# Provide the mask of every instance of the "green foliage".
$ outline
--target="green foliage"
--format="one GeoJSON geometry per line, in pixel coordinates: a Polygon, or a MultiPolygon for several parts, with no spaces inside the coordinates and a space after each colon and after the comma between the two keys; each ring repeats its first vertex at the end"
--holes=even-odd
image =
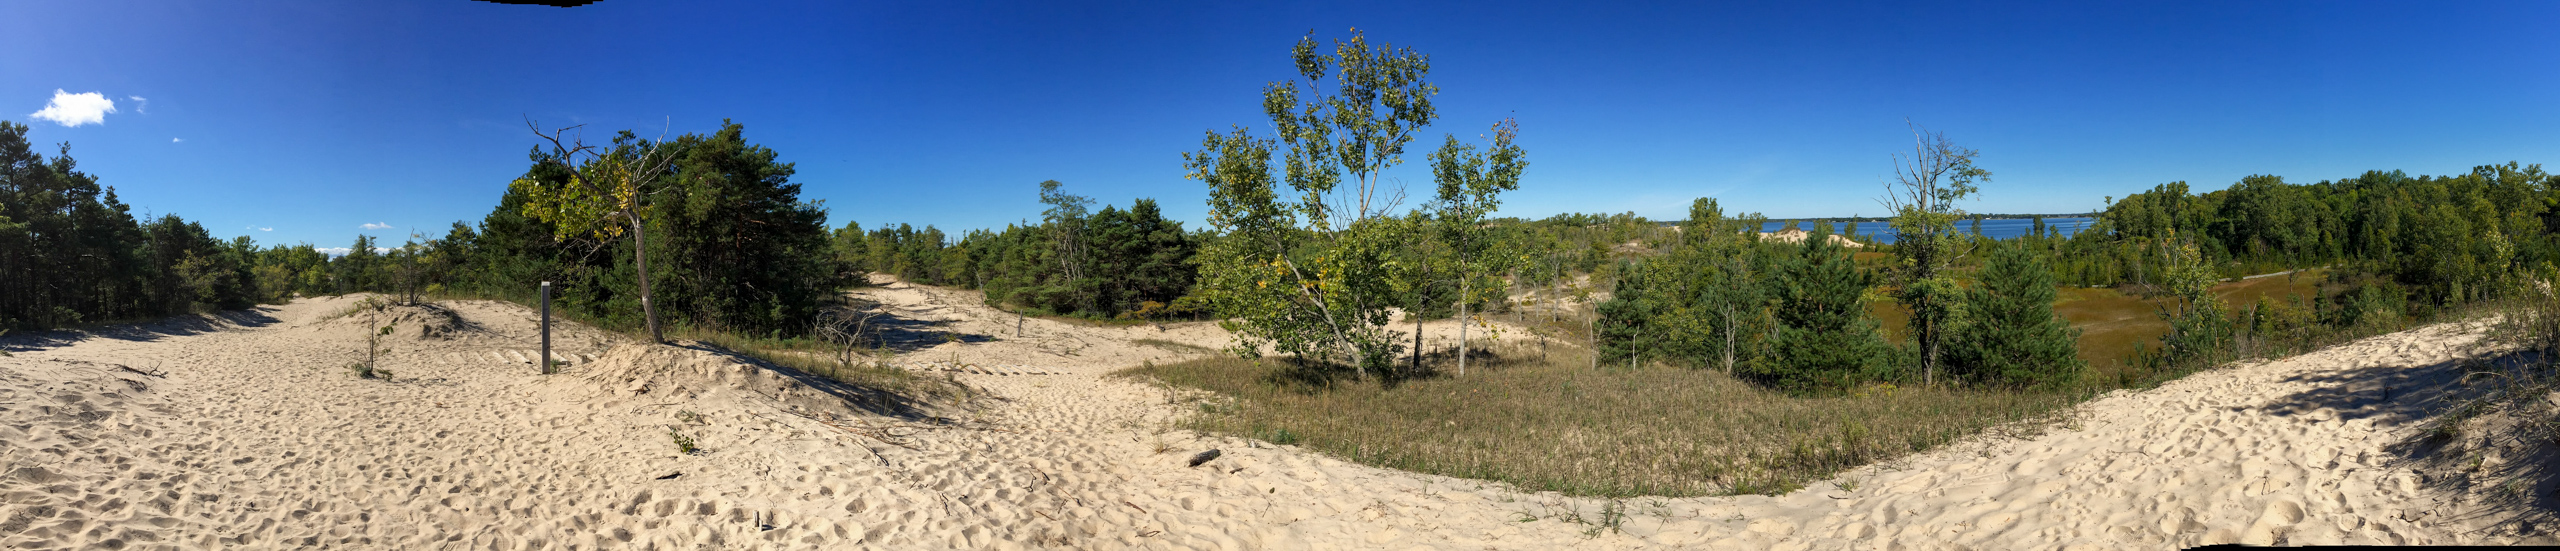
{"type": "Polygon", "coordinates": [[[1914,126],[1915,148],[1910,157],[1896,156],[1897,178],[1883,201],[1895,213],[1891,221],[1898,235],[1893,248],[1899,259],[1895,272],[1902,303],[1909,309],[1924,382],[1933,384],[1947,330],[1962,308],[1963,291],[1948,271],[1973,243],[1955,224],[1967,214],[1954,205],[1979,190],[1973,183],[1988,180],[1990,173],[1973,165],[1980,152],[1955,145],[1941,134],[1914,126]]]}
{"type": "Polygon", "coordinates": [[[2351,270],[2388,276],[2422,304],[2446,304],[2490,298],[2517,267],[2552,260],[2557,252],[2550,233],[2560,222],[2551,206],[2560,202],[2553,174],[2512,163],[2476,167],[2467,175],[2411,177],[2399,171],[2375,171],[2343,180],[2294,185],[2274,176],[2250,176],[2224,190],[2192,195],[2186,182],[2173,182],[2109,203],[2095,225],[2060,244],[2056,271],[2066,284],[2154,286],[2165,279],[2157,243],[2172,233],[2191,236],[2205,261],[2224,277],[2350,263],[2351,270]]]}
{"type": "Polygon", "coordinates": [[[1063,183],[1043,181],[1040,194],[1051,207],[1040,224],[1012,224],[999,231],[975,230],[953,242],[940,230],[928,225],[921,231],[907,225],[885,226],[866,234],[854,223],[835,231],[832,248],[851,270],[895,275],[909,282],[983,289],[989,305],[1093,318],[1166,317],[1189,312],[1175,307],[1189,293],[1197,270],[1190,264],[1203,237],[1186,232],[1180,222],[1166,219],[1154,199],[1139,199],[1125,209],[1113,204],[1092,212],[1090,199],[1063,193],[1063,183]]]}
{"type": "Polygon", "coordinates": [[[1662,278],[1667,270],[1649,269],[1645,262],[1628,262],[1620,264],[1620,274],[1610,299],[1595,306],[1599,318],[1597,343],[1603,361],[1611,365],[1635,364],[1648,357],[1659,358],[1665,346],[1664,337],[1674,332],[1670,325],[1674,322],[1664,316],[1669,300],[1653,280],[1662,278]]]}
{"type": "Polygon", "coordinates": [[[674,427],[670,427],[669,432],[672,441],[678,452],[683,455],[693,455],[700,450],[694,438],[681,432],[674,427]]]}
{"type": "Polygon", "coordinates": [[[1716,199],[1700,198],[1693,202],[1688,220],[1679,225],[1671,251],[1655,259],[1621,264],[1616,292],[1597,308],[1604,361],[1619,362],[1632,356],[1736,373],[1739,368],[1766,360],[1773,327],[1771,286],[1777,265],[1800,251],[1780,245],[1760,242],[1755,236],[1762,217],[1752,213],[1728,220],[1716,199]]]}
{"type": "Polygon", "coordinates": [[[2077,354],[2078,331],[2053,312],[2056,293],[2053,275],[2039,253],[2021,245],[1997,247],[1988,257],[1976,285],[1967,291],[1965,317],[1952,327],[1946,358],[1949,378],[1970,383],[2007,387],[2058,386],[2073,382],[2087,367],[2077,354]]]}
{"type": "MultiPolygon", "coordinates": [[[[798,200],[800,185],[789,181],[795,169],[773,150],[746,142],[742,126],[732,122],[710,135],[688,134],[658,145],[625,136],[599,159],[572,168],[558,150],[533,152],[532,165],[476,230],[459,224],[444,238],[421,246],[444,255],[442,265],[470,267],[425,280],[455,289],[527,300],[540,281],[555,281],[556,306],[573,314],[624,328],[643,324],[638,260],[645,254],[657,310],[673,323],[741,333],[798,335],[807,331],[818,307],[846,281],[818,203],[798,200]],[[609,230],[561,235],[562,220],[545,221],[546,205],[556,212],[560,199],[539,196],[569,192],[571,180],[587,181],[586,172],[617,176],[622,169],[602,165],[652,155],[665,159],[662,170],[633,172],[636,196],[644,199],[632,213],[644,224],[646,240],[613,239],[609,230]]],[[[604,197],[619,202],[616,191],[604,197]]]]}
{"type": "Polygon", "coordinates": [[[65,145],[50,158],[31,150],[25,125],[0,120],[0,283],[0,328],[38,329],[250,306],[261,295],[256,264],[257,250],[244,240],[215,240],[200,224],[169,215],[146,221],[136,219],[111,187],[100,186],[96,178],[78,170],[65,145]]]}
{"type": "Polygon", "coordinates": [[[670,157],[663,144],[641,140],[628,130],[618,134],[609,150],[578,141],[564,144],[561,139],[568,129],[560,129],[544,136],[536,126],[535,133],[553,144],[549,153],[536,148],[532,155],[537,164],[552,164],[567,170],[564,178],[540,178],[531,172],[510,184],[510,193],[523,195],[522,214],[551,228],[556,240],[589,239],[609,240],[628,232],[632,240],[633,278],[637,285],[640,307],[652,342],[664,340],[649,284],[651,274],[647,264],[648,208],[659,204],[651,197],[661,176],[665,175],[670,157]]]}
{"type": "Polygon", "coordinates": [[[2212,286],[2218,279],[2204,261],[2195,243],[2178,239],[2173,230],[2165,236],[2163,269],[2164,285],[2174,302],[2160,309],[2159,315],[2169,323],[2170,331],[2162,340],[2160,361],[2171,366],[2211,361],[2230,341],[2232,327],[2225,304],[2212,294],[2212,286]]]}
{"type": "Polygon", "coordinates": [[[1865,313],[1864,296],[1872,277],[1856,268],[1848,253],[1829,239],[1832,234],[1827,223],[1820,223],[1798,248],[1798,253],[1778,266],[1772,286],[1775,329],[1770,339],[1770,358],[1743,371],[1747,375],[1777,388],[1795,391],[1834,392],[1846,390],[1855,384],[1888,377],[1893,350],[1885,342],[1876,322],[1865,313]]]}
{"type": "MultiPolygon", "coordinates": [[[[391,372],[380,368],[379,363],[380,357],[390,351],[389,347],[382,342],[383,338],[389,335],[394,331],[396,324],[388,323],[366,332],[365,357],[360,361],[347,366],[358,378],[387,380],[393,377],[391,372]]],[[[381,302],[369,298],[365,303],[360,303],[359,308],[369,308],[378,311],[384,306],[381,302]]]]}
{"type": "MultiPolygon", "coordinates": [[[[1386,328],[1393,299],[1423,287],[1416,278],[1429,271],[1428,261],[1401,255],[1420,234],[1423,215],[1393,216],[1393,200],[1379,184],[1377,172],[1398,163],[1413,133],[1437,117],[1429,99],[1438,89],[1427,81],[1428,58],[1409,49],[1373,48],[1356,31],[1351,41],[1337,41],[1332,55],[1321,54],[1312,34],[1298,42],[1292,55],[1304,82],[1274,82],[1264,87],[1264,106],[1285,148],[1279,178],[1271,175],[1274,142],[1238,129],[1231,134],[1208,133],[1199,152],[1185,154],[1187,176],[1211,186],[1211,225],[1225,235],[1201,250],[1199,291],[1216,316],[1229,319],[1238,336],[1237,353],[1251,358],[1264,346],[1314,361],[1352,365],[1364,375],[1371,369],[1390,369],[1402,346],[1386,328]],[[1274,188],[1284,181],[1298,196],[1285,204],[1274,188]]],[[[1478,184],[1459,177],[1451,183],[1462,195],[1475,189],[1498,189],[1499,174],[1478,184]]],[[[1448,149],[1451,166],[1463,168],[1468,159],[1464,150],[1448,149]]],[[[1509,142],[1505,139],[1496,144],[1497,156],[1509,142]]]]}

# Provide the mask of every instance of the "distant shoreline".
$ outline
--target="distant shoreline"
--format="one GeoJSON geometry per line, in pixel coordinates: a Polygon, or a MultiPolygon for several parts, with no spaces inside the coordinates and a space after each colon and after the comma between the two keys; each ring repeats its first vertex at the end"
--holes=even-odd
{"type": "MultiPolygon", "coordinates": [[[[2037,218],[2097,218],[2099,213],[2035,214],[2008,214],[1985,213],[1968,215],[1963,220],[1981,219],[1986,220],[2025,220],[2037,218]]],[[[1808,218],[1765,217],[1766,222],[1782,222],[1793,221],[1806,223],[1821,222],[1889,222],[1893,217],[1844,217],[1808,218]]],[[[1659,225],[1676,225],[1685,224],[1687,220],[1655,221],[1659,225]]]]}

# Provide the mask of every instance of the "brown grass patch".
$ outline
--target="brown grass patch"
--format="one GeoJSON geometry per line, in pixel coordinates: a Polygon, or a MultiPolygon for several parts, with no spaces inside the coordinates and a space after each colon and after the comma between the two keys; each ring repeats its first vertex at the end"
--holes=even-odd
{"type": "Polygon", "coordinates": [[[1339,373],[1276,360],[1251,361],[1225,357],[1137,368],[1122,373],[1215,392],[1187,422],[1190,428],[1301,446],[1377,466],[1512,484],[1521,490],[1604,496],[1782,493],[1853,467],[1917,452],[2000,426],[2032,432],[2083,396],[2074,394],[1871,387],[1845,397],[1793,397],[1710,371],[1663,367],[1590,369],[1582,351],[1558,347],[1544,360],[1532,346],[1505,346],[1476,357],[1466,378],[1432,377],[1401,381],[1352,380],[1339,373]]]}

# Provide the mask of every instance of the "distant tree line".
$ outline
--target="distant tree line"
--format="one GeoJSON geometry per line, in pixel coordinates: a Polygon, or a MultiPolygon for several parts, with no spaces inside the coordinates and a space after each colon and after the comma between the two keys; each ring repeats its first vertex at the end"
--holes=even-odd
{"type": "Polygon", "coordinates": [[[930,224],[920,231],[905,223],[864,231],[858,222],[849,222],[831,234],[835,254],[846,271],[895,275],[906,281],[984,290],[987,304],[1035,313],[1099,318],[1168,316],[1193,312],[1188,304],[1176,304],[1189,293],[1197,271],[1192,258],[1204,236],[1185,232],[1180,222],[1165,219],[1154,199],[1138,199],[1126,210],[1113,205],[1091,212],[1089,198],[1064,193],[1059,181],[1042,182],[1041,199],[1050,206],[1039,223],[1010,224],[1002,230],[974,230],[955,240],[930,224]]]}
{"type": "Polygon", "coordinates": [[[261,252],[245,238],[226,241],[213,238],[201,225],[170,214],[150,219],[136,218],[111,187],[100,186],[96,177],[78,170],[66,144],[50,159],[30,147],[26,125],[0,120],[0,329],[31,329],[249,306],[265,294],[254,270],[261,252]]]}
{"type": "Polygon", "coordinates": [[[2250,176],[2226,189],[2193,195],[2185,182],[2173,182],[2111,202],[2095,224],[2061,245],[2058,269],[2065,283],[2082,285],[2155,284],[2162,279],[2161,244],[2190,240],[2223,277],[2332,265],[2384,277],[2422,305],[2457,303],[2493,295],[2501,278],[2519,269],[2535,269],[2560,257],[2552,232],[2560,227],[2560,183],[2538,167],[2511,163],[2476,167],[2466,175],[2411,177],[2400,171],[2370,172],[2355,178],[2293,185],[2276,176],[2250,176]]]}

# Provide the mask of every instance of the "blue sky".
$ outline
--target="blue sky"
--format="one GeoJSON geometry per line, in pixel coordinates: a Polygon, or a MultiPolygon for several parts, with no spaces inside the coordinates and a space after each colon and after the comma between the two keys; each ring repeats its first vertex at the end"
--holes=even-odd
{"type": "Polygon", "coordinates": [[[1690,3],[1589,7],[1542,3],[1019,3],[697,2],[610,0],[575,9],[442,1],[163,3],[96,0],[12,4],[0,28],[0,117],[31,124],[38,144],[71,143],[74,157],[140,211],[173,213],[270,244],[346,245],[359,232],[394,237],[485,216],[536,142],[522,121],[588,125],[598,140],[618,129],[707,133],[728,118],[797,167],[805,198],[825,200],[834,224],[900,222],[974,229],[1037,216],[1036,183],[1051,178],[1109,204],[1150,196],[1196,227],[1205,207],[1203,186],[1181,178],[1180,153],[1196,149],[1204,131],[1242,124],[1266,133],[1258,87],[1292,75],[1286,51],[1305,32],[1341,39],[1349,28],[1432,55],[1441,119],[1391,179],[1427,187],[1421,155],[1443,132],[1472,137],[1503,116],[1518,117],[1532,166],[1502,213],[1536,218],[1561,212],[1622,212],[1676,219],[1697,195],[1778,217],[1872,214],[1895,152],[1909,148],[1906,117],[1983,152],[1980,165],[1995,172],[1974,212],[2070,212],[2171,180],[2216,190],[2253,173],[2309,182],[2386,168],[2445,175],[2485,163],[2556,161],[2560,139],[2560,44],[2546,37],[2560,4],[2228,2],[2086,6],[2075,3],[1690,3]],[[116,107],[93,124],[72,116],[88,92],[116,107]]]}

